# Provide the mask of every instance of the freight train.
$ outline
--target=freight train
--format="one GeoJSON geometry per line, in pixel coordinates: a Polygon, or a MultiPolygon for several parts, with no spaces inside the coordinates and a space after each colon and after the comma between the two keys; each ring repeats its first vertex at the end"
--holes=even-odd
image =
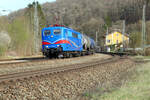
{"type": "Polygon", "coordinates": [[[70,28],[60,25],[48,25],[48,26],[42,29],[42,51],[43,55],[50,58],[53,57],[57,57],[62,58],[60,57],[68,58],[73,56],[77,56],[93,54],[95,50],[95,41],[89,37],[74,30],[70,28]]]}

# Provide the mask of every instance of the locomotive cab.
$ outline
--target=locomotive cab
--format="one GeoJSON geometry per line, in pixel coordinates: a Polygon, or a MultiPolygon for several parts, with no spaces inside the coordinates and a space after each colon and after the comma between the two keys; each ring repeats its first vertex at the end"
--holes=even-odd
{"type": "Polygon", "coordinates": [[[61,52],[63,48],[61,48],[63,47],[59,44],[63,42],[62,40],[64,37],[63,32],[63,28],[61,27],[46,27],[48,28],[44,28],[42,31],[42,50],[44,55],[49,55],[54,53],[61,52]]]}

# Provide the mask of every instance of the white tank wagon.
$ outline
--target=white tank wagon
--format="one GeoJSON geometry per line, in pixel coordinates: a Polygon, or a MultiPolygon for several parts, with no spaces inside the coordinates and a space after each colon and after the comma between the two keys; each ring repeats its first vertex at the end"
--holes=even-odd
{"type": "Polygon", "coordinates": [[[89,37],[84,34],[83,33],[82,38],[83,49],[87,51],[91,51],[90,50],[95,48],[95,44],[94,40],[90,39],[89,37]]]}

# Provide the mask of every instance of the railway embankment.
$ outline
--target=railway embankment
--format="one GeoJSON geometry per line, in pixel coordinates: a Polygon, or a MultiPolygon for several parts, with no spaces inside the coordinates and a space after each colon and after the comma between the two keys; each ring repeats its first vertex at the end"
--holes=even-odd
{"type": "Polygon", "coordinates": [[[19,100],[23,99],[32,100],[67,100],[76,99],[74,100],[81,99],[78,96],[89,90],[93,89],[98,86],[101,87],[108,86],[112,86],[115,84],[120,84],[121,81],[126,75],[130,70],[134,68],[135,64],[132,60],[125,58],[127,59],[119,59],[119,60],[107,63],[99,64],[98,65],[80,69],[73,70],[62,72],[55,74],[51,74],[38,77],[36,77],[24,80],[20,80],[7,84],[3,84],[3,88],[1,88],[0,93],[0,98],[2,99],[6,99],[10,100],[15,99],[19,100]]]}
{"type": "Polygon", "coordinates": [[[135,70],[130,71],[130,75],[129,73],[126,78],[122,81],[123,84],[121,86],[117,85],[114,87],[108,87],[108,86],[100,88],[98,86],[94,91],[90,91],[83,94],[85,95],[79,98],[82,100],[149,100],[150,98],[150,94],[149,96],[150,90],[150,77],[149,79],[150,73],[150,63],[148,57],[134,57],[137,63],[135,68],[133,69],[135,70]]]}

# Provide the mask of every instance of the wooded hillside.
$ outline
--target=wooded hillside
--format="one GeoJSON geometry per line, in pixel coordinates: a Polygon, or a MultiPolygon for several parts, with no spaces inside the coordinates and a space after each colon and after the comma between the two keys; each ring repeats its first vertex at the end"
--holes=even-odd
{"type": "MultiPolygon", "coordinates": [[[[113,29],[118,29],[122,30],[122,20],[126,20],[126,33],[131,34],[131,47],[138,47],[140,46],[141,30],[142,23],[141,23],[143,11],[143,5],[145,4],[147,5],[146,10],[147,32],[147,36],[150,36],[150,31],[148,27],[150,24],[149,19],[150,21],[150,4],[149,0],[57,0],[56,2],[48,3],[48,2],[42,5],[38,5],[38,12],[40,27],[40,29],[46,25],[47,24],[61,24],[65,25],[85,34],[86,34],[94,39],[95,39],[95,34],[97,30],[98,34],[99,45],[103,45],[104,43],[104,37],[106,33],[106,27],[109,27],[110,32],[113,29]]],[[[35,3],[31,4],[29,4],[26,8],[12,13],[7,16],[4,16],[0,17],[0,33],[5,33],[8,38],[11,42],[5,44],[8,44],[6,45],[1,45],[0,43],[0,55],[10,54],[11,55],[32,55],[34,51],[33,37],[34,5],[35,3]]],[[[149,44],[150,43],[149,39],[147,39],[147,43],[149,44]]],[[[40,33],[39,34],[39,38],[41,38],[40,33]]]]}

